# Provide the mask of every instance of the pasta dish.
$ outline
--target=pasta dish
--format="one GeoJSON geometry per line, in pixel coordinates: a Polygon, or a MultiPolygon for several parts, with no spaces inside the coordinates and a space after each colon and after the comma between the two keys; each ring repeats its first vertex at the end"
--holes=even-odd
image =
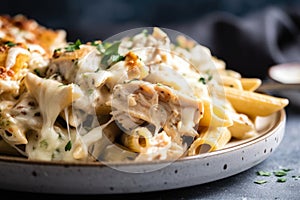
{"type": "Polygon", "coordinates": [[[34,160],[83,162],[88,161],[118,161],[127,162],[138,161],[171,160],[211,152],[221,149],[233,139],[242,140],[256,136],[255,123],[256,116],[268,116],[288,106],[288,100],[254,91],[261,85],[261,80],[256,78],[245,78],[238,72],[228,69],[224,61],[212,55],[208,48],[197,43],[182,34],[177,35],[173,42],[165,30],[157,27],[142,30],[133,35],[120,38],[114,41],[106,41],[96,40],[83,43],[79,39],[74,42],[66,42],[66,31],[49,29],[21,15],[13,17],[0,16],[0,147],[2,154],[8,153],[34,160]]]}

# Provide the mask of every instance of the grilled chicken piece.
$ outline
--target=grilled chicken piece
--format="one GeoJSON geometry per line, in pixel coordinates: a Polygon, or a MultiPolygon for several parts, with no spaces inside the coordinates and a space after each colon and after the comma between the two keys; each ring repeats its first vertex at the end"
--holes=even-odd
{"type": "Polygon", "coordinates": [[[151,124],[152,128],[155,127],[153,133],[155,135],[162,130],[163,130],[180,144],[182,135],[195,137],[198,134],[195,128],[201,117],[200,113],[202,110],[202,103],[197,100],[178,92],[167,86],[154,84],[136,80],[128,83],[120,84],[116,85],[113,92],[112,107],[112,113],[115,119],[127,132],[141,125],[145,122],[151,124]]]}

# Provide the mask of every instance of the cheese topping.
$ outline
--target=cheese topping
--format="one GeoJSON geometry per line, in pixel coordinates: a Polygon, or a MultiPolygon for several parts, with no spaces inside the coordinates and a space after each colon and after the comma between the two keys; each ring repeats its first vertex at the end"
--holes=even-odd
{"type": "Polygon", "coordinates": [[[18,55],[21,54],[28,55],[29,57],[30,53],[28,51],[23,48],[19,47],[13,47],[9,49],[6,61],[6,68],[9,69],[13,67],[15,65],[16,61],[18,55]]]}

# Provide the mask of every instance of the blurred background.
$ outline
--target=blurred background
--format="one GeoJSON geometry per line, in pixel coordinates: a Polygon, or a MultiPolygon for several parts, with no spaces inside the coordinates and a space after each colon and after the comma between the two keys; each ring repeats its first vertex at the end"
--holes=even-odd
{"type": "Polygon", "coordinates": [[[177,30],[191,37],[201,44],[211,48],[212,54],[224,60],[229,68],[241,72],[243,76],[265,78],[269,66],[279,63],[300,61],[300,0],[187,0],[183,1],[163,0],[89,0],[84,1],[76,0],[59,0],[45,1],[29,0],[25,1],[9,0],[1,0],[0,13],[10,15],[23,14],[34,19],[39,23],[49,28],[66,30],[68,41],[74,41],[79,38],[83,41],[89,41],[97,39],[103,40],[115,34],[133,28],[148,26],[155,26],[177,30]]]}

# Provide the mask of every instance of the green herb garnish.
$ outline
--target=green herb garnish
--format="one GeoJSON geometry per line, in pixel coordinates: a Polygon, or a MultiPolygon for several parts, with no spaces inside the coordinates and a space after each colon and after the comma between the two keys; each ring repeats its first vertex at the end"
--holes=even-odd
{"type": "Polygon", "coordinates": [[[274,175],[278,177],[286,176],[287,174],[285,171],[281,170],[277,171],[276,172],[275,170],[274,175]]]}
{"type": "MultiPolygon", "coordinates": [[[[294,169],[286,168],[282,168],[276,171],[271,172],[273,173],[265,171],[260,170],[262,171],[256,171],[257,175],[264,176],[271,176],[272,174],[276,177],[277,177],[276,183],[277,182],[278,182],[282,183],[287,181],[288,172],[294,169]],[[284,177],[285,176],[287,177],[284,177]]],[[[294,176],[290,176],[295,180],[299,180],[297,179],[300,178],[300,176],[292,175],[294,176]]],[[[265,183],[265,181],[255,181],[255,183],[260,184],[265,183]]]]}
{"type": "Polygon", "coordinates": [[[12,47],[17,45],[17,44],[10,41],[6,41],[8,42],[3,43],[9,47],[12,47]]]}
{"type": "Polygon", "coordinates": [[[280,183],[286,182],[287,179],[283,177],[280,178],[279,179],[278,177],[277,182],[282,182],[280,183]]]}
{"type": "Polygon", "coordinates": [[[80,49],[80,45],[82,44],[80,40],[78,38],[75,43],[71,43],[67,46],[64,48],[66,52],[72,52],[76,50],[80,49]]]}
{"type": "Polygon", "coordinates": [[[207,78],[208,81],[212,80],[213,76],[210,74],[208,76],[208,80],[207,78]]]}
{"type": "Polygon", "coordinates": [[[71,140],[69,140],[65,147],[65,151],[70,151],[72,147],[72,143],[71,140]]]}
{"type": "Polygon", "coordinates": [[[292,170],[293,169],[285,168],[284,168],[280,170],[283,170],[281,171],[288,172],[292,170]]]}
{"type": "Polygon", "coordinates": [[[101,44],[95,42],[94,40],[92,43],[91,41],[91,45],[96,47],[97,50],[101,53],[105,53],[105,45],[103,43],[99,43],[101,44]]]}
{"type": "Polygon", "coordinates": [[[203,77],[202,75],[198,80],[198,81],[205,85],[206,84],[213,79],[213,76],[211,74],[207,74],[207,76],[203,77]]]}
{"type": "Polygon", "coordinates": [[[48,142],[46,140],[42,140],[41,142],[40,140],[40,147],[46,149],[47,149],[48,145],[48,142]]]}
{"type": "Polygon", "coordinates": [[[271,173],[270,172],[262,171],[258,171],[257,174],[261,176],[271,176],[271,173]]]}
{"type": "Polygon", "coordinates": [[[253,182],[257,184],[263,184],[268,182],[265,180],[257,180],[253,182]]]}
{"type": "MultiPolygon", "coordinates": [[[[105,48],[105,50],[103,54],[103,56],[101,60],[101,64],[102,68],[107,69],[112,65],[120,61],[125,60],[125,57],[120,55],[118,52],[119,46],[121,42],[120,41],[112,44],[105,48]]],[[[103,51],[104,50],[99,51],[102,53],[103,51]]],[[[105,47],[105,46],[106,45],[102,46],[105,47]]]]}
{"type": "Polygon", "coordinates": [[[148,30],[146,29],[145,28],[142,32],[142,35],[143,33],[145,37],[146,35],[146,38],[149,34],[148,30]]]}
{"type": "Polygon", "coordinates": [[[88,96],[89,95],[93,94],[94,90],[95,89],[88,89],[87,94],[88,92],[88,96]]]}
{"type": "Polygon", "coordinates": [[[203,77],[201,77],[197,80],[200,82],[205,85],[206,83],[206,79],[203,77]]]}
{"type": "Polygon", "coordinates": [[[61,51],[61,48],[58,48],[54,50],[54,53],[61,51]]]}
{"type": "Polygon", "coordinates": [[[120,61],[125,60],[125,57],[120,55],[118,52],[119,46],[121,42],[108,43],[101,43],[99,44],[93,41],[91,44],[92,46],[96,46],[96,48],[103,56],[101,60],[101,67],[105,69],[109,68],[112,65],[120,61]]]}
{"type": "Polygon", "coordinates": [[[41,73],[39,69],[34,69],[34,73],[38,76],[41,77],[41,73]]]}

